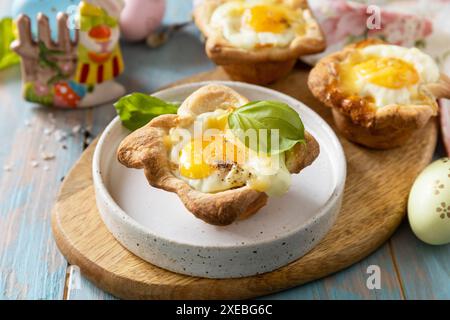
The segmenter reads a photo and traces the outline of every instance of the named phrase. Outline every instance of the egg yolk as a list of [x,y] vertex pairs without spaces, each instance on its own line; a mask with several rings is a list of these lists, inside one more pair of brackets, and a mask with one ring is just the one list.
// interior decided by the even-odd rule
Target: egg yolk
[[390,89],[399,89],[416,84],[420,80],[419,75],[413,65],[398,58],[387,58],[373,57],[360,62],[350,62],[343,66],[341,74],[341,80],[345,87],[354,87],[356,81],[360,79],[364,79],[373,84],[382,87]]
[[205,129],[217,129],[221,131],[224,131],[226,128],[228,121],[229,112],[224,114],[216,117],[211,117],[206,120],[205,123]]
[[181,175],[188,178],[195,179],[199,179],[204,178],[208,176],[212,173],[213,169],[209,164],[205,162],[203,155],[203,151],[209,146],[209,142],[198,140],[193,140],[189,143],[182,149],[180,153],[179,164],[179,170]]
[[289,26],[289,21],[286,14],[285,9],[275,6],[262,5],[258,5],[250,8],[246,9],[243,17],[246,24],[251,27],[254,31],[258,32],[262,32],[281,33],[286,30]]
[[201,139],[193,140],[185,146],[180,152],[179,165],[179,170],[181,175],[187,178],[194,179],[200,179],[208,177],[213,173],[215,169],[214,165],[229,162],[236,163],[241,162],[242,152],[236,145],[228,141],[223,137],[219,139],[214,139],[211,141],[205,141]]
[[357,69],[355,71],[363,77],[367,77],[371,83],[391,89],[397,89],[416,84],[419,80],[419,76],[413,65],[398,58],[373,58],[354,67]]

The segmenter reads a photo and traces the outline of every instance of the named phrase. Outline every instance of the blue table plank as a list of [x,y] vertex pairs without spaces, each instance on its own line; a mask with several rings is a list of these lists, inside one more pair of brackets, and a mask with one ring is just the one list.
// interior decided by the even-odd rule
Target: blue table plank
[[81,275],[80,269],[76,266],[69,266],[67,270],[67,277],[65,293],[64,299],[69,300],[115,300],[116,298],[98,288],[94,286],[91,282]]
[[450,299],[450,245],[436,246],[432,246],[424,243],[413,235],[408,224],[405,222],[392,238],[393,249],[396,259],[405,294],[405,299]]
[[[348,299],[352,300],[371,299],[402,299],[401,288],[396,273],[388,243],[371,255],[362,261],[338,273],[302,286],[264,297],[264,299],[276,299],[309,300],[324,299],[328,300],[333,299]],[[367,271],[368,267],[374,265],[380,267],[381,283],[381,289],[369,289],[366,284],[369,275]]]

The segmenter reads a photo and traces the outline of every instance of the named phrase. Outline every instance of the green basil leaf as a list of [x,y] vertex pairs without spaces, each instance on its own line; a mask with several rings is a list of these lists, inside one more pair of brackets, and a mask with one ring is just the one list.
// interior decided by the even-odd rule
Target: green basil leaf
[[132,93],[119,99],[114,105],[123,125],[128,129],[133,131],[147,124],[151,120],[159,115],[168,114],[174,114],[178,111],[179,104],[174,103],[170,103],[149,95],[141,93]]
[[[297,143],[304,141],[304,126],[297,112],[285,103],[274,101],[253,101],[235,110],[228,118],[228,125],[235,135],[248,147],[258,151],[266,151],[267,153],[274,154],[284,152],[292,148]],[[247,134],[249,129],[257,130],[256,138],[257,137],[256,147],[250,143],[249,135]],[[274,129],[278,129],[278,146],[272,142],[272,134]],[[259,132],[264,129],[267,130],[267,138],[261,141]]]

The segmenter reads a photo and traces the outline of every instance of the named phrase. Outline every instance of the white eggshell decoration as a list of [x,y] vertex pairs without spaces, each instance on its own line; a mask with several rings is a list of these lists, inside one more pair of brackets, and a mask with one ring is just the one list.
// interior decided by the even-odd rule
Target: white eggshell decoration
[[450,243],[450,158],[442,158],[432,163],[419,175],[414,183],[409,196],[408,205],[408,218],[413,231],[419,239],[429,244],[437,245]]

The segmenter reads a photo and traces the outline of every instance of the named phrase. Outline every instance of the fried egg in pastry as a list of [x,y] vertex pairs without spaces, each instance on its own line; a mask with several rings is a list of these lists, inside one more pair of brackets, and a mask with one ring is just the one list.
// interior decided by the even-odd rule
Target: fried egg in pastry
[[[171,128],[169,135],[170,143],[174,146],[170,147],[170,159],[172,163],[174,175],[188,183],[193,188],[204,193],[213,193],[244,186],[248,186],[253,189],[265,193],[270,196],[279,196],[287,192],[291,183],[291,175],[285,164],[284,154],[271,156],[255,152],[249,149],[227,129],[227,118],[232,110],[216,109],[215,111],[202,113],[196,117],[194,124],[187,128]],[[213,130],[213,136],[209,139],[201,134],[209,129]],[[195,130],[194,125],[200,126],[199,130]]]
[[287,75],[292,69],[300,56],[321,52],[326,48],[325,38],[318,23],[314,17],[306,0],[204,0],[194,9],[194,20],[206,39],[205,50],[209,58],[222,67],[232,80],[260,84],[269,84]]
[[[198,218],[210,224],[223,226],[230,224],[238,219],[245,219],[254,214],[267,203],[268,194],[276,195],[284,193],[290,185],[290,174],[296,174],[313,163],[320,153],[320,147],[310,132],[304,131],[304,143],[297,143],[276,160],[271,156],[252,153],[227,128],[229,115],[235,109],[249,103],[248,99],[228,87],[218,84],[209,84],[192,93],[178,109],[177,114],[167,114],[156,117],[143,127],[133,132],[122,141],[117,151],[118,161],[129,168],[143,169],[147,179],[153,187],[176,193],[187,209]],[[208,136],[211,129],[214,135]]]
[[386,149],[401,146],[418,130],[425,126],[431,117],[436,116],[438,111],[437,98],[450,98],[450,79],[445,75],[440,73],[436,62],[428,55],[415,48],[408,48],[387,44],[380,40],[374,39],[368,39],[349,46],[320,60],[311,71],[308,78],[308,86],[315,97],[332,109],[334,121],[341,134],[351,141],[376,149]]

